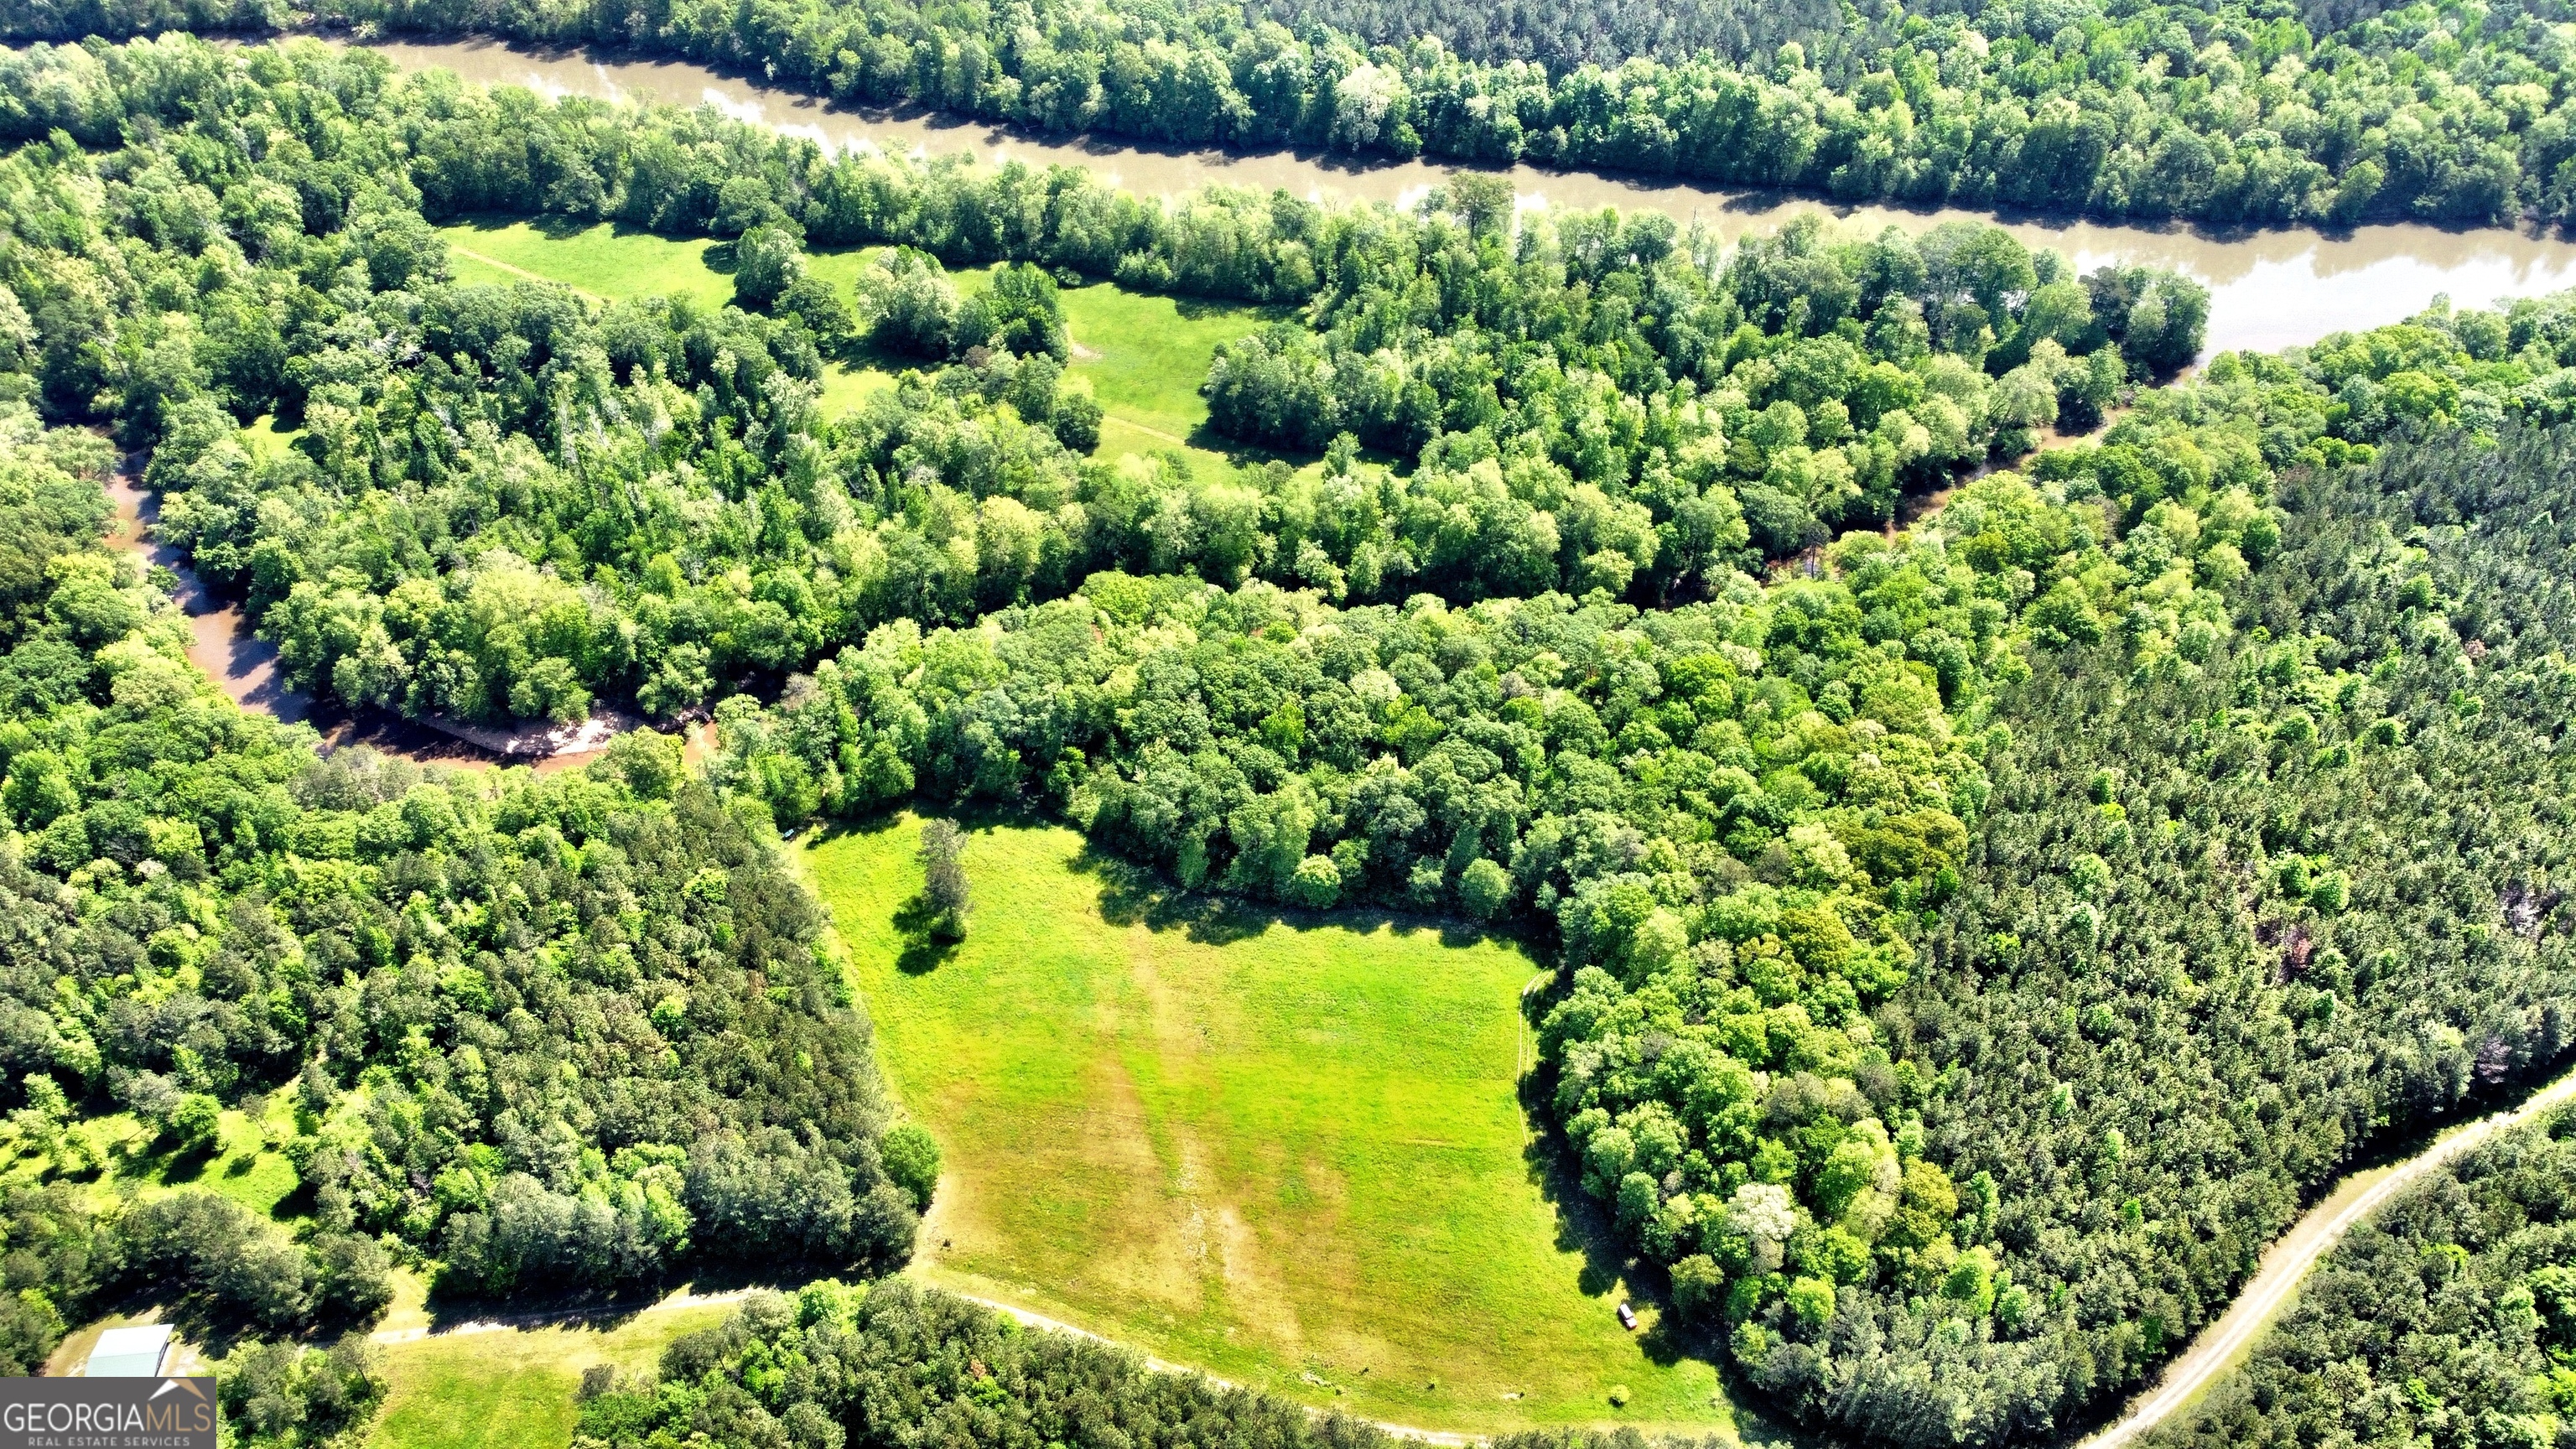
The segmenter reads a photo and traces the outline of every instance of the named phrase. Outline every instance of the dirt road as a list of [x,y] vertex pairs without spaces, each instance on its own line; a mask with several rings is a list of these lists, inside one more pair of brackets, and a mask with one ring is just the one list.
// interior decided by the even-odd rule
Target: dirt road
[[2502,1130],[2528,1122],[2576,1097],[2576,1071],[2542,1088],[2519,1107],[2480,1118],[2445,1134],[2424,1151],[2394,1166],[2354,1174],[2301,1219],[2266,1252],[2257,1272],[2224,1315],[2203,1332],[2187,1351],[2170,1365],[2156,1387],[2135,1402],[2124,1416],[2086,1441],[2080,1449],[2114,1449],[2128,1444],[2187,1405],[2237,1359],[2290,1301],[2305,1274],[2351,1227],[2448,1162]]

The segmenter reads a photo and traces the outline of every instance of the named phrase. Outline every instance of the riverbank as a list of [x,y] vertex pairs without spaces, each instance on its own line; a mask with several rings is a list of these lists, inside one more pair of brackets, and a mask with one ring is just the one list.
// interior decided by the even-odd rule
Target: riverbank
[[[2576,286],[2576,236],[2506,228],[2450,228],[2424,223],[2380,223],[2330,231],[2309,227],[2217,229],[2181,224],[2117,224],[2041,214],[1840,203],[1822,195],[1733,188],[1634,174],[1548,169],[1525,164],[1477,169],[1510,181],[1520,207],[1659,211],[1729,243],[1775,232],[1799,215],[1817,213],[1864,235],[1891,226],[1916,234],[1953,220],[1999,224],[2028,246],[2054,249],[2082,273],[2110,263],[2170,268],[2201,282],[2213,295],[2202,361],[2226,350],[2269,351],[2404,320],[2443,298],[2458,307],[2481,307]],[[1252,152],[1157,146],[1106,136],[1037,134],[935,111],[847,106],[757,78],[682,60],[592,48],[534,48],[480,36],[440,39],[289,32],[372,50],[405,71],[446,69],[473,83],[519,85],[544,95],[712,106],[738,119],[809,138],[824,149],[1079,167],[1140,195],[1170,198],[1215,185],[1288,193],[1318,202],[1411,205],[1461,167],[1447,162],[1366,160],[1333,153],[1284,149]],[[262,43],[285,35],[210,35],[218,44]]]
[[[2209,286],[2213,299],[2204,358],[2229,350],[2276,350],[2328,334],[2400,322],[2443,296],[2465,308],[2576,286],[2576,239],[2500,229],[2453,230],[2424,224],[2378,224],[2330,233],[2308,228],[2232,231],[2129,225],[1961,209],[1837,204],[1817,196],[1725,188],[1645,176],[1549,170],[1524,164],[1490,172],[1510,180],[1522,208],[1651,210],[1707,227],[1726,242],[1771,234],[1799,215],[1820,212],[1865,234],[1890,226],[1918,234],[1944,222],[1974,220],[2004,226],[2026,245],[2056,250],[2082,272],[2112,262],[2173,268]],[[1137,194],[1171,198],[1212,185],[1275,190],[1325,203],[1413,204],[1459,167],[1426,161],[1372,162],[1320,152],[1194,150],[1143,145],[1110,136],[1038,136],[944,113],[857,108],[691,62],[591,49],[535,49],[477,37],[446,40],[384,38],[358,42],[407,71],[445,68],[474,83],[522,85],[542,95],[713,106],[739,119],[810,139],[823,148],[931,157],[965,154],[991,161],[1080,167]]]

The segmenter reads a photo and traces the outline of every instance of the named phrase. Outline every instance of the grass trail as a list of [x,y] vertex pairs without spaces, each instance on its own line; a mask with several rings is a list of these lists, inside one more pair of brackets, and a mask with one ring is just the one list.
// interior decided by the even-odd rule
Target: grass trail
[[1682,1354],[1647,1304],[1642,1334],[1622,1332],[1612,1312],[1628,1286],[1590,1215],[1561,1218],[1550,1183],[1551,1156],[1519,1104],[1519,993],[1536,968],[1516,946],[1375,916],[1289,917],[1229,911],[1170,896],[1091,856],[1071,830],[1007,826],[978,829],[966,855],[976,903],[970,939],[943,955],[898,928],[895,917],[918,888],[917,822],[909,819],[805,844],[802,858],[830,907],[877,1028],[881,1060],[907,1108],[940,1138],[947,1164],[917,1270],[930,1281],[1035,1311],[1242,1383],[1375,1419],[1471,1433],[1564,1423],[1626,1423],[1728,1433],[1734,1416],[1708,1363]]

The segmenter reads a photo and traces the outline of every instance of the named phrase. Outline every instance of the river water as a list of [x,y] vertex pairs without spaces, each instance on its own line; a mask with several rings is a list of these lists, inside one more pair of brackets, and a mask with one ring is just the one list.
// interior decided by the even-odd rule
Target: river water
[[[1970,218],[2002,224],[2029,245],[2057,250],[2082,270],[2111,261],[2172,267],[2203,281],[2213,293],[2207,351],[2281,348],[2330,333],[2400,321],[2442,294],[2467,307],[2576,285],[2576,241],[2503,230],[2453,231],[2418,225],[2373,226],[2333,235],[2298,229],[2229,234],[1997,216],[1964,211],[1830,206],[1813,198],[1520,166],[1508,173],[1525,207],[1653,209],[1707,225],[1729,240],[1772,232],[1803,211],[1822,210],[1848,228],[1924,230],[1944,220]],[[1378,165],[1291,151],[1244,153],[1158,149],[1105,138],[1049,139],[933,114],[897,114],[848,108],[690,63],[571,50],[538,52],[483,39],[432,43],[396,40],[368,45],[405,70],[448,68],[471,82],[523,85],[544,94],[714,105],[737,118],[809,137],[827,148],[931,156],[967,152],[991,161],[1077,165],[1142,195],[1173,196],[1213,184],[1288,191],[1317,201],[1410,203],[1441,182],[1448,168],[1419,161]],[[474,764],[535,756],[541,770],[585,760],[606,738],[597,725],[577,739],[485,738],[488,732],[381,718],[352,719],[318,708],[277,676],[275,650],[246,629],[237,608],[211,595],[150,532],[155,503],[121,470],[109,488],[121,518],[116,546],[174,570],[193,632],[192,659],[243,706],[322,730],[326,747],[359,743],[418,759]],[[713,748],[711,724],[690,729],[687,749],[694,760]]]
[[[2028,245],[2056,250],[2084,271],[2109,261],[2171,267],[2204,282],[2213,293],[2207,351],[2269,350],[2402,320],[2444,293],[2463,308],[2576,286],[2576,240],[2504,230],[2453,231],[2424,225],[2377,225],[2331,234],[2302,229],[2220,233],[1878,206],[1836,207],[1815,198],[1630,177],[1523,167],[1508,172],[1525,206],[1652,208],[1734,238],[1773,231],[1802,211],[1823,210],[1847,226],[1874,232],[1887,224],[1918,232],[1944,220],[1972,218],[2003,224]],[[1080,166],[1139,194],[1174,195],[1215,183],[1288,192],[1320,201],[1411,202],[1439,183],[1450,168],[1421,161],[1370,165],[1313,153],[1168,150],[1103,138],[1046,138],[933,114],[896,114],[848,108],[695,64],[573,50],[530,50],[487,40],[383,41],[368,46],[406,70],[446,68],[473,82],[520,84],[544,94],[714,105],[739,118],[809,137],[830,150],[860,147],[896,154],[941,155],[967,151],[985,159]]]

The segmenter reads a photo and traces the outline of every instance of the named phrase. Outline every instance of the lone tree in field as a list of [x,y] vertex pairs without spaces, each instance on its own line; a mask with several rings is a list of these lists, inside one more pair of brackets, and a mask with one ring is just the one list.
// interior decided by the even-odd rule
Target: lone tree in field
[[919,854],[925,873],[924,896],[931,909],[930,932],[934,937],[952,941],[964,940],[970,903],[969,887],[962,860],[966,835],[952,820],[933,819],[923,829]]

